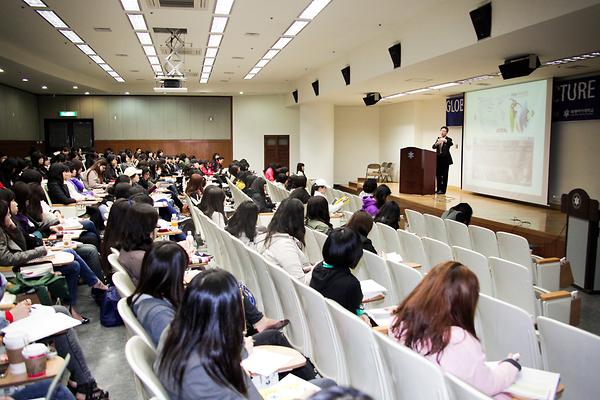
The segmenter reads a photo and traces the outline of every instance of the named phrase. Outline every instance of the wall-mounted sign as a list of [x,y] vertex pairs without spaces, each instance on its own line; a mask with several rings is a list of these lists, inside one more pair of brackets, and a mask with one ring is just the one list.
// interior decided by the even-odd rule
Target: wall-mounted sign
[[446,126],[462,126],[464,117],[464,93],[463,95],[452,97],[446,99]]
[[77,112],[75,111],[60,111],[59,113],[59,117],[75,117],[77,116]]
[[600,119],[600,94],[598,90],[598,86],[600,82],[600,76],[592,76],[583,78],[563,80],[553,82],[553,92],[552,121],[568,121],[583,120]]

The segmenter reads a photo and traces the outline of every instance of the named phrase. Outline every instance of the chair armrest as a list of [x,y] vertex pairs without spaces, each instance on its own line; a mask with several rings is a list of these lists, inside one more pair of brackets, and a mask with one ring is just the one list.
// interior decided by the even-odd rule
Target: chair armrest
[[379,326],[371,328],[376,332],[387,336],[388,334],[388,326]]
[[539,258],[535,257],[533,261],[538,265],[543,265],[555,263],[560,263],[560,259],[555,257],[545,258]]
[[550,301],[563,298],[570,298],[571,296],[571,292],[565,291],[553,291],[555,292],[541,293],[538,297],[543,301]]
[[402,264],[404,264],[410,267],[417,269],[421,268],[421,264],[417,263],[411,262],[402,261]]

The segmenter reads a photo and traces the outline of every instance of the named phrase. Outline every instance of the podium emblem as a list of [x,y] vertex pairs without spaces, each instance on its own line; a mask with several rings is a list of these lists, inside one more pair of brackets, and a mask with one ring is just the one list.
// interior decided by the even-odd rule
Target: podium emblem
[[411,159],[413,159],[415,155],[414,156],[414,152],[410,151],[408,154],[408,158]]
[[579,208],[581,205],[581,197],[579,193],[575,193],[572,198],[572,205],[574,209],[579,209]]

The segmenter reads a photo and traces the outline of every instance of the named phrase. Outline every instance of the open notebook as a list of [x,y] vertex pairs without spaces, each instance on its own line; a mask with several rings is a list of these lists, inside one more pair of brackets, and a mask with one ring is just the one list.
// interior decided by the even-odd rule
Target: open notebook
[[[558,386],[559,385],[560,375],[556,373],[526,367],[522,367],[515,382],[504,391],[520,398],[525,398],[535,400],[551,400],[555,399]],[[496,364],[496,362],[488,362],[485,364]]]
[[272,386],[265,388],[259,390],[262,397],[266,400],[286,400],[305,399],[316,392],[321,391],[319,387],[292,374],[288,374],[280,381]]
[[12,332],[26,332],[29,342],[33,342],[45,338],[74,327],[81,324],[80,321],[62,313],[56,313],[54,308],[37,304],[32,306],[31,312],[30,316],[18,321],[17,320],[1,330],[5,333]]

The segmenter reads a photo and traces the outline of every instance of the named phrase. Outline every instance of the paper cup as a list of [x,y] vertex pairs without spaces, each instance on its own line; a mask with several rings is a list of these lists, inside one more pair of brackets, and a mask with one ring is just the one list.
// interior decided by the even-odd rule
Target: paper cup
[[16,332],[10,332],[6,334],[3,341],[5,345],[9,363],[9,371],[13,374],[23,374],[26,372],[26,368],[22,354],[22,350],[27,344],[27,333],[15,331]]
[[33,378],[40,377],[46,374],[47,358],[48,348],[43,344],[39,343],[35,343],[27,346],[22,350],[22,355],[25,361],[26,370],[28,377]]

